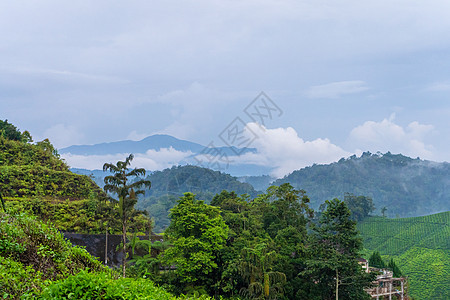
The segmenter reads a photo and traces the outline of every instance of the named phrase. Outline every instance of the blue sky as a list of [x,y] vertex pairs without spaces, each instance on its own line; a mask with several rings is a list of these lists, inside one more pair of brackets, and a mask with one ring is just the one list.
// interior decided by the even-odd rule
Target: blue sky
[[155,133],[164,133],[204,144],[214,141],[221,145],[220,133],[237,117],[250,124],[244,110],[263,90],[282,111],[281,116],[272,118],[263,128],[255,127],[258,137],[252,145],[258,149],[257,156],[239,158],[273,166],[275,176],[281,176],[295,169],[315,163],[326,163],[361,151],[402,153],[410,156],[439,161],[450,161],[450,32],[450,1],[359,1],[355,0],[237,1],[70,1],[1,1],[0,9],[0,118],[9,120],[23,130],[29,130],[36,140],[48,138],[59,148],[75,144],[89,144],[127,139],[139,139]]

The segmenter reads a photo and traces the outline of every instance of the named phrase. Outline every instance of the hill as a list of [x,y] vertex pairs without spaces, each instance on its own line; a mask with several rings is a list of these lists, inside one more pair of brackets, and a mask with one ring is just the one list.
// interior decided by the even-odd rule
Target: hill
[[137,202],[137,208],[147,210],[151,217],[155,218],[155,231],[161,231],[169,225],[168,212],[176,203],[177,199],[186,192],[191,192],[195,194],[197,199],[204,200],[209,203],[215,195],[223,190],[234,191],[238,194],[248,194],[253,197],[257,194],[254,188],[249,184],[238,181],[237,178],[225,173],[195,166],[187,165],[189,166],[178,166],[163,170],[154,172],[146,178],[152,182],[152,188]]
[[450,163],[440,163],[409,158],[400,154],[394,155],[390,153],[382,154],[373,154],[366,152],[360,157],[353,156],[328,165],[315,165],[296,171],[285,177],[274,182],[275,186],[287,182],[299,189],[305,189],[311,200],[311,206],[316,209],[324,200],[335,198],[343,199],[345,193],[372,197],[375,207],[378,212],[384,207],[388,208],[386,214],[391,217],[408,217],[424,215],[450,210]]
[[[14,126],[6,121],[0,121],[0,192],[4,199],[6,207],[9,212],[26,212],[38,216],[41,220],[51,221],[59,230],[82,233],[96,233],[105,232],[107,219],[113,231],[120,231],[119,224],[114,219],[114,203],[109,202],[106,193],[88,176],[72,173],[48,139],[34,144],[29,133],[25,136]],[[143,217],[134,223],[133,230],[144,231],[148,227]]]
[[409,276],[410,294],[416,299],[450,299],[450,212],[440,213],[421,217],[392,219],[380,217],[370,217],[359,223],[358,228],[362,236],[364,245],[368,254],[377,251],[386,258],[393,258],[404,274]]

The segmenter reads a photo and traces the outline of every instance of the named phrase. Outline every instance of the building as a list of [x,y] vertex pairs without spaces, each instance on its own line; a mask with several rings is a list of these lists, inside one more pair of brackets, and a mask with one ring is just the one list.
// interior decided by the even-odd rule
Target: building
[[367,289],[366,288],[366,292],[373,298],[378,300],[383,299],[390,299],[388,300],[397,299],[406,300],[410,298],[407,295],[406,285],[407,279],[406,277],[394,278],[392,272],[388,270],[384,269],[380,269],[369,267],[367,272],[377,272],[378,274],[373,288]]

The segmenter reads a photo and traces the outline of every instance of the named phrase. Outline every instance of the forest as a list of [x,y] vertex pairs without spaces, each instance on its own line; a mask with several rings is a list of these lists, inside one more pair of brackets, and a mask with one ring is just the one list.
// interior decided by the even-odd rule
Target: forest
[[448,191],[450,190],[450,164],[445,162],[441,163],[411,158],[400,154],[364,152],[360,157],[352,156],[327,165],[315,165],[295,171],[283,178],[273,182],[274,186],[284,183],[289,183],[296,188],[306,190],[311,200],[311,207],[316,208],[327,199],[340,198],[346,193],[369,196],[373,199],[377,214],[381,215],[381,209],[386,208],[384,215],[391,217],[412,217],[441,212],[449,209]]

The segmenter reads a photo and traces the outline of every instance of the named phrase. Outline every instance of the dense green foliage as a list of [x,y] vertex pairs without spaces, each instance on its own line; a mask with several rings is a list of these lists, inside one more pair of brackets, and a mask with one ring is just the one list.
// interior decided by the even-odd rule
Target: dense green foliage
[[218,268],[218,258],[219,252],[225,245],[226,240],[228,236],[228,226],[225,224],[218,208],[206,204],[200,200],[196,200],[192,193],[187,193],[182,197],[179,198],[177,205],[170,211],[171,222],[166,232],[169,239],[173,240],[173,246],[164,252],[164,262],[168,265],[176,265],[177,267],[175,271],[182,281],[191,285],[204,286],[207,284],[214,284],[207,275]]
[[379,252],[375,250],[369,258],[368,262],[370,267],[372,267],[382,269],[386,267],[386,265]]
[[313,237],[313,242],[311,246],[313,254],[308,261],[308,266],[311,268],[302,272],[309,275],[317,282],[317,293],[319,293],[321,299],[329,299],[338,294],[341,299],[370,299],[370,297],[364,290],[374,278],[372,274],[368,274],[364,272],[358,263],[359,253],[362,249],[362,242],[358,235],[356,228],[356,222],[350,219],[351,213],[344,202],[334,199],[326,201],[326,210],[320,215],[319,224]]
[[166,300],[177,299],[175,296],[155,286],[151,281],[140,278],[115,278],[110,272],[92,273],[82,271],[75,275],[53,283],[44,289],[43,293],[37,298],[40,299],[128,299],[145,299]]
[[145,193],[144,197],[140,197],[137,204],[137,208],[148,211],[155,221],[155,232],[162,232],[170,223],[168,216],[169,210],[177,203],[177,199],[182,196],[186,192],[190,192],[196,194],[196,199],[203,200],[208,204],[215,195],[223,190],[234,191],[238,194],[248,194],[253,197],[256,196],[256,192],[250,184],[240,182],[234,177],[221,172],[195,166],[176,166],[162,171],[154,172],[146,178],[152,182],[152,188]]
[[[341,299],[351,299],[369,297],[363,289],[371,284],[372,277],[363,272],[357,261],[362,244],[357,235],[355,222],[350,219],[350,212],[345,203],[336,199],[328,203],[322,214],[320,224],[316,226],[313,212],[308,206],[309,199],[304,192],[293,189],[290,185],[286,184],[279,187],[272,187],[252,200],[248,195],[239,196],[233,192],[223,191],[214,197],[211,206],[197,200],[188,192],[171,211],[172,222],[168,229],[167,233],[174,246],[163,253],[163,266],[178,266],[174,272],[163,273],[158,281],[168,284],[169,288],[178,293],[194,290],[212,295],[228,297],[241,297],[245,299],[333,299],[336,285],[335,275],[337,270],[341,277],[338,282]],[[350,277],[354,285],[348,285]]]
[[444,211],[448,211],[450,200],[448,191],[450,190],[450,163],[439,163],[414,159],[401,155],[394,155],[390,153],[383,154],[373,154],[366,152],[360,157],[353,156],[347,159],[342,159],[338,162],[327,165],[314,165],[294,172],[282,179],[277,180],[274,184],[291,183],[295,188],[307,190],[313,208],[318,208],[325,200],[337,197],[342,199],[347,192],[356,195],[364,195],[373,199],[377,214],[380,214],[382,208],[386,207],[385,215],[390,216],[411,217]]
[[346,193],[344,197],[344,201],[349,209],[351,213],[351,217],[353,220],[360,221],[368,217],[370,213],[374,210],[374,207],[372,198],[365,196],[357,196],[350,194]]
[[[82,233],[101,233],[108,229],[113,232],[122,232],[122,227],[118,221],[118,204],[112,199],[87,176],[72,173],[48,140],[31,144],[29,139],[14,140],[0,136],[0,192],[8,210],[15,212],[21,212],[26,211],[37,216],[41,219],[52,222],[59,230]],[[148,231],[148,218],[142,215],[142,210],[132,217],[130,224],[133,231],[144,232]]]
[[112,271],[102,266],[100,262],[87,253],[85,249],[72,246],[55,227],[38,220],[34,217],[24,214],[15,215],[0,213],[0,298],[5,299],[141,299],[209,299],[209,297],[176,297],[155,285],[151,280],[140,278],[120,278]]
[[[26,212],[31,215],[35,215],[40,219],[51,223],[63,232],[86,233],[97,234],[105,232],[107,227],[111,233],[120,233],[122,228],[119,220],[120,218],[117,209],[117,204],[99,200],[93,197],[86,199],[77,200],[48,198],[35,197],[31,198],[16,198],[6,197],[5,200],[7,211],[13,213]],[[141,214],[137,214],[131,218],[129,229],[132,232],[148,233],[149,229],[149,218]]]
[[11,215],[0,212],[0,286],[1,296],[7,298],[16,298],[25,293],[37,292],[52,280],[56,280],[89,268],[92,271],[103,270],[102,264],[89,255],[84,249],[72,246],[69,241],[65,240],[62,235],[56,228],[25,214]]
[[17,127],[10,123],[6,120],[4,121],[0,120],[0,137],[1,137],[5,139],[17,141],[24,141],[26,142],[31,141],[31,137],[29,133],[30,132],[24,131],[26,132],[22,133],[17,128]]
[[47,141],[39,142],[36,144],[31,144],[18,141],[7,140],[0,137],[0,186],[3,196],[18,197],[46,196],[62,198],[72,198],[77,199],[88,198],[92,193],[97,196],[105,196],[100,189],[89,177],[75,174],[69,171],[67,165],[59,158],[52,145]]
[[402,276],[402,271],[401,273],[400,269],[395,262],[393,258],[392,257],[386,265],[386,263],[382,258],[379,252],[375,250],[369,258],[368,262],[370,267],[372,268],[383,269],[387,269],[392,271],[393,273],[393,277],[398,278]]
[[417,299],[450,299],[450,293],[450,212],[412,218],[392,219],[378,217],[370,217],[357,225],[363,238],[364,246],[368,251],[377,251],[388,261],[393,258],[403,274],[409,276],[410,294]]

